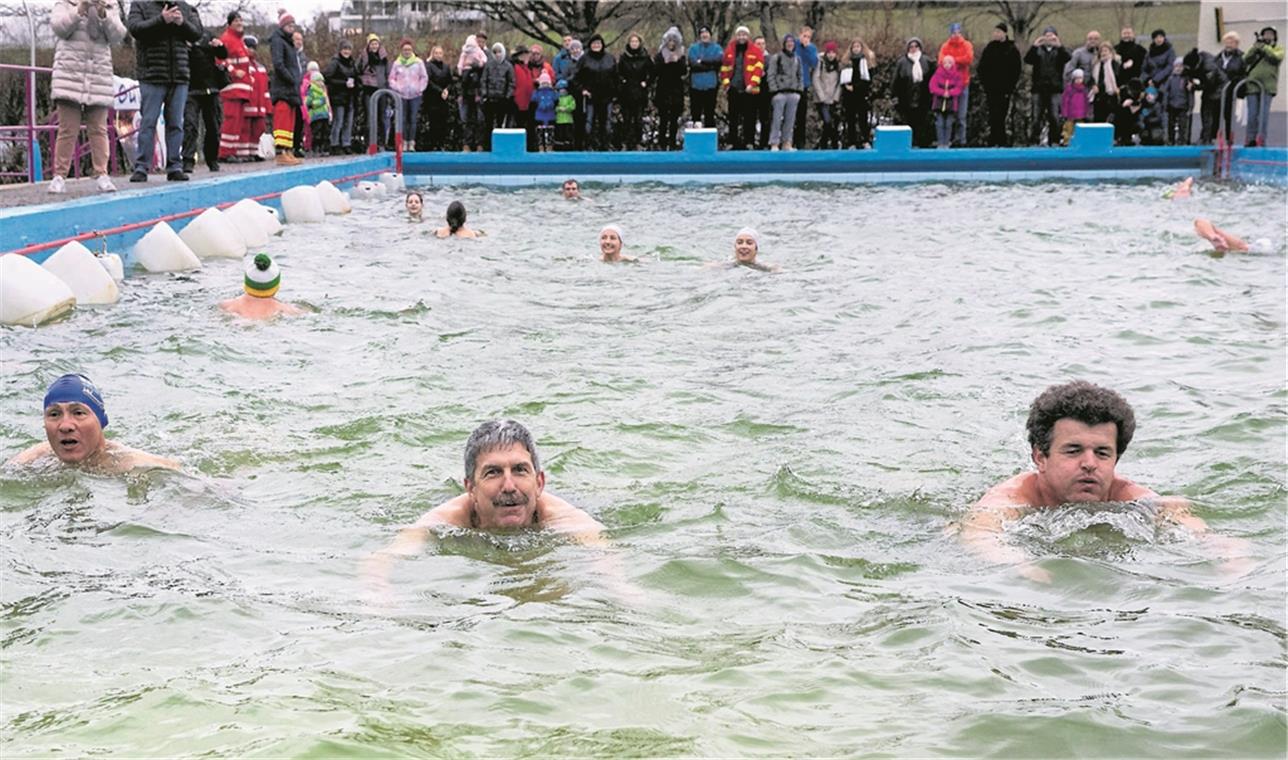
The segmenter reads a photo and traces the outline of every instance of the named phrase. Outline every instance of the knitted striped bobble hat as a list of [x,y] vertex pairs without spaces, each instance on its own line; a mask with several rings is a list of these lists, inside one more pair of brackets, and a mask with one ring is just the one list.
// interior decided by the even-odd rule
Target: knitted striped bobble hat
[[267,254],[261,253],[252,257],[248,257],[244,265],[244,288],[247,294],[261,298],[269,298],[274,296],[280,287],[280,270],[276,263]]

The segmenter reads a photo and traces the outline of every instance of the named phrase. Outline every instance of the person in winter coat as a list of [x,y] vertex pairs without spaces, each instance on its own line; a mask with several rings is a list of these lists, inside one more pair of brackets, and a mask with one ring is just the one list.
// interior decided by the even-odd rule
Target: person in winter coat
[[1141,145],[1156,146],[1164,144],[1166,127],[1165,116],[1165,110],[1159,99],[1159,91],[1150,84],[1145,89],[1137,119]]
[[592,150],[611,150],[610,137],[614,99],[618,96],[617,62],[614,56],[606,50],[602,36],[595,34],[587,41],[587,50],[579,61],[574,77],[574,87],[581,92],[590,132],[590,146]]
[[251,80],[250,61],[244,39],[244,23],[238,11],[230,11],[227,17],[227,26],[220,38],[226,54],[224,65],[228,82],[220,91],[222,118],[218,160],[222,161],[249,158],[256,147],[242,141],[243,124],[247,117],[245,110],[251,96]]
[[721,85],[727,92],[728,131],[730,146],[736,150],[743,150],[755,139],[756,96],[760,93],[765,70],[762,52],[751,41],[750,30],[745,26],[739,26],[724,52],[719,74]]
[[553,76],[556,82],[560,80],[569,81],[574,71],[575,62],[571,56],[571,48],[574,38],[570,35],[564,35],[562,42],[562,46],[554,57],[552,64]]
[[163,109],[165,117],[166,173],[169,181],[188,181],[182,170],[182,145],[184,112],[190,75],[188,45],[200,40],[204,31],[198,13],[184,0],[135,0],[131,5],[126,27],[136,43],[136,71],[141,99],[140,113],[142,122],[137,135],[138,150],[130,182],[145,182],[153,160],[156,125]]
[[931,78],[929,85],[932,100],[931,106],[935,121],[938,148],[945,149],[952,145],[953,126],[958,117],[958,99],[964,88],[964,78],[956,66],[954,56],[949,55],[943,57]]
[[573,145],[573,131],[575,124],[575,115],[577,108],[576,100],[568,89],[569,85],[567,81],[561,79],[555,84],[559,96],[556,105],[555,128],[555,147],[559,150],[569,150]]
[[254,161],[266,160],[259,154],[261,137],[268,133],[268,118],[272,110],[269,73],[259,59],[258,40],[254,35],[246,34],[244,39],[249,61],[251,95],[244,109],[244,118],[240,142],[249,147],[249,152],[244,158]]
[[293,15],[283,12],[279,18],[270,41],[272,66],[270,92],[273,104],[273,127],[274,143],[277,150],[277,164],[285,166],[295,166],[300,161],[294,154],[295,145],[294,136],[295,126],[301,106],[300,88],[303,74],[294,45],[293,36],[295,30]]
[[1089,94],[1086,82],[1086,73],[1081,69],[1075,68],[1062,96],[1061,111],[1064,122],[1062,138],[1062,144],[1068,145],[1072,137],[1076,124],[1087,120],[1089,101]]
[[1114,139],[1116,145],[1123,146],[1131,146],[1137,141],[1141,126],[1140,121],[1140,115],[1144,102],[1144,88],[1140,80],[1129,79],[1120,85],[1117,110],[1113,117],[1114,129],[1115,134]]
[[1099,49],[1102,42],[1101,34],[1094,30],[1087,33],[1085,45],[1071,51],[1071,56],[1064,68],[1064,81],[1066,86],[1072,79],[1072,72],[1076,69],[1082,69],[1086,74],[1099,55]]
[[992,31],[992,38],[981,54],[976,77],[985,93],[989,124],[988,146],[993,147],[1008,147],[1012,144],[1007,131],[1007,121],[1010,111],[1011,99],[1021,75],[1023,65],[1021,56],[1013,40],[1008,37],[1008,26],[1003,22],[999,22]]
[[688,62],[690,73],[690,119],[706,128],[716,128],[716,110],[717,90],[720,69],[724,56],[723,50],[712,38],[710,27],[701,26],[698,33],[699,39],[688,49]]
[[1122,69],[1123,76],[1121,81],[1125,83],[1129,79],[1139,80],[1142,76],[1143,66],[1147,53],[1146,49],[1135,41],[1135,34],[1133,28],[1129,26],[1122,29],[1120,35],[1120,41],[1114,48]]
[[680,120],[684,112],[684,96],[689,65],[681,34],[677,27],[672,26],[663,34],[662,43],[654,59],[654,102],[658,114],[657,147],[662,150],[674,150],[676,146],[676,137]]
[[1047,127],[1049,145],[1055,147],[1060,132],[1059,115],[1059,105],[1063,90],[1063,68],[1070,58],[1070,53],[1061,45],[1055,26],[1046,26],[1042,36],[1035,40],[1025,55],[1024,62],[1032,67],[1031,110],[1031,144],[1039,145],[1043,126]]
[[[554,70],[550,63],[545,60],[543,47],[539,44],[534,44],[529,47],[523,65],[516,64],[516,85],[515,102],[520,114],[520,123],[526,131],[527,149],[532,152],[537,152],[539,147],[539,137],[535,115],[535,107],[530,103],[539,86],[540,77],[544,75],[554,83]],[[531,82],[532,89],[525,102],[522,90],[525,79]]]
[[841,63],[838,53],[838,44],[833,41],[826,41],[823,47],[824,52],[815,71],[812,86],[815,104],[819,114],[821,129],[820,139],[818,145],[819,149],[836,149],[840,147],[840,131]]
[[952,144],[959,147],[965,147],[967,140],[967,116],[969,101],[971,77],[970,69],[974,60],[974,49],[972,44],[964,38],[961,24],[955,22],[949,25],[949,38],[942,44],[937,57],[937,62],[942,62],[945,57],[951,55],[956,62],[956,71],[960,74],[963,83],[961,93],[957,99],[958,108],[957,117],[953,125]]
[[211,172],[219,171],[218,156],[223,114],[220,99],[220,93],[228,78],[226,67],[227,52],[221,39],[214,36],[212,31],[204,31],[201,39],[189,48],[190,74],[188,97],[185,107],[183,154],[183,171],[190,174],[194,170],[199,137],[204,132],[202,143],[202,158]]
[[510,104],[510,114],[507,120],[510,127],[524,129],[526,149],[535,152],[535,125],[531,123],[531,101],[537,87],[537,78],[541,72],[539,68],[535,71],[527,66],[531,56],[530,48],[519,45],[512,50],[509,59],[514,72],[514,90]]
[[794,134],[794,144],[799,147],[806,147],[808,114],[812,93],[813,73],[818,68],[820,57],[818,49],[812,42],[814,29],[804,24],[797,35],[796,56],[801,62],[803,87],[797,107]]
[[366,113],[370,103],[371,96],[379,89],[387,87],[388,82],[389,58],[379,36],[373,33],[367,36],[364,48],[357,56],[356,67],[361,88],[361,95],[356,104],[355,113],[355,121],[359,126],[359,133],[364,134],[362,129],[367,127],[373,119],[378,119],[377,141],[384,145],[389,145],[392,139],[392,112],[385,100],[378,107],[382,113],[374,114]]
[[1088,93],[1091,103],[1091,120],[1096,123],[1111,123],[1120,108],[1120,83],[1127,79],[1121,64],[1118,60],[1113,46],[1105,42],[1100,45],[1098,59],[1093,63],[1088,75]]
[[845,68],[841,72],[840,80],[841,88],[841,102],[844,110],[845,124],[845,146],[850,147],[869,147],[871,142],[870,129],[870,98],[872,86],[871,74],[875,67],[875,54],[858,38],[851,43]]
[[342,40],[335,56],[322,71],[330,100],[332,110],[331,131],[329,136],[330,152],[334,155],[352,152],[352,137],[355,108],[355,100],[359,97],[358,76],[351,43],[347,40]]
[[1177,58],[1173,65],[1173,73],[1162,89],[1160,97],[1164,107],[1166,142],[1170,145],[1189,145],[1193,104],[1193,82],[1184,74],[1184,63],[1182,58]]
[[571,149],[578,151],[585,150],[587,134],[586,117],[586,104],[580,88],[575,86],[574,79],[580,64],[585,55],[585,51],[582,42],[577,39],[572,39],[567,46],[568,55],[567,59],[569,71],[566,76],[559,77],[568,83],[569,92],[574,98],[576,107],[573,113],[573,124]]
[[1172,74],[1172,69],[1176,54],[1163,29],[1157,29],[1151,34],[1152,42],[1142,66],[1141,78],[1145,85],[1152,85],[1157,89],[1161,89]]
[[425,91],[428,86],[428,75],[424,62],[416,55],[413,43],[408,39],[403,39],[399,48],[400,54],[389,66],[389,88],[402,98],[404,145],[406,151],[416,151],[416,139],[421,102]]
[[54,174],[47,191],[57,194],[65,193],[65,183],[82,122],[87,128],[92,164],[97,188],[104,193],[117,190],[108,176],[109,146],[107,128],[108,111],[114,100],[113,73],[111,47],[121,42],[127,33],[116,0],[58,0],[51,11],[50,24],[56,38],[53,68],[51,97],[57,109],[59,127],[54,149]]
[[624,150],[642,150],[643,120],[648,104],[649,85],[653,75],[653,60],[644,47],[641,36],[633,33],[628,36],[627,44],[618,61],[617,69],[619,80],[618,102],[620,106],[621,145]]
[[[1232,122],[1234,86],[1247,75],[1243,59],[1244,53],[1239,48],[1241,40],[1237,32],[1229,31],[1222,37],[1223,49],[1215,55],[1200,52],[1196,49],[1186,56],[1187,79],[1202,92],[1200,104],[1201,122],[1200,142],[1210,144],[1215,140],[1220,123],[1225,121],[1228,131]],[[1231,84],[1230,91],[1224,92],[1227,84]],[[1226,140],[1232,136],[1227,131]],[[1223,93],[1226,98],[1222,104]]]
[[440,151],[445,149],[449,127],[448,116],[454,79],[451,68],[444,60],[444,52],[441,46],[435,45],[431,50],[430,57],[425,63],[428,80],[424,98],[424,109],[427,115],[428,139],[426,146],[428,150]]
[[325,77],[319,70],[311,73],[309,85],[304,100],[304,106],[309,116],[311,132],[311,149],[315,155],[323,155],[329,151],[329,138],[333,113],[325,82]]
[[301,75],[298,91],[298,98],[299,106],[292,139],[293,147],[293,155],[297,158],[303,158],[307,150],[311,149],[311,131],[308,127],[310,123],[309,115],[304,106],[304,102],[310,83],[311,74],[315,71],[320,71],[320,66],[315,62],[309,61],[304,49],[304,42],[303,33],[297,28],[291,35],[292,46],[296,57]]
[[466,40],[458,61],[459,89],[459,116],[462,128],[462,140],[463,152],[478,151],[482,150],[484,125],[482,106],[482,91],[483,71],[488,60],[487,56],[479,46],[475,35],[469,35]]
[[557,105],[559,98],[559,94],[553,87],[549,72],[544,72],[538,76],[538,88],[533,96],[532,102],[533,118],[538,137],[538,152],[552,152],[554,144],[554,135]]
[[769,58],[765,83],[772,95],[772,110],[771,131],[769,141],[771,150],[794,150],[793,139],[796,122],[795,112],[800,100],[800,92],[804,87],[802,69],[804,65],[796,50],[796,38],[788,33],[783,39],[780,51]]
[[1267,129],[1272,100],[1277,93],[1278,70],[1284,60],[1285,52],[1284,47],[1278,43],[1277,30],[1273,27],[1267,26],[1260,31],[1254,44],[1244,57],[1248,80],[1246,100],[1248,122],[1246,143],[1248,147],[1263,145],[1267,136]]
[[921,38],[913,37],[907,41],[905,55],[897,61],[892,87],[896,100],[896,105],[899,123],[912,127],[914,147],[922,148],[929,147],[934,137],[928,120],[931,108],[929,83],[935,69],[935,63],[930,57],[923,55]]
[[493,44],[491,56],[483,68],[480,88],[483,116],[483,149],[490,151],[492,146],[492,130],[499,128],[506,128],[515,89],[515,80],[514,67],[507,58],[504,45],[498,42]]

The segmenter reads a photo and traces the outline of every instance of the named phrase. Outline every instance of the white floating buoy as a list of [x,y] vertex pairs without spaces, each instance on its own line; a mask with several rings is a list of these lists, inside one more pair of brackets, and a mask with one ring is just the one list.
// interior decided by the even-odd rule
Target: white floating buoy
[[79,304],[113,304],[119,299],[119,291],[115,281],[98,260],[85,246],[74,240],[61,247],[41,265],[69,286]]
[[302,185],[293,187],[282,193],[281,198],[282,209],[288,223],[312,223],[323,222],[325,215],[322,200],[317,188],[313,186]]
[[77,301],[69,286],[53,274],[20,254],[0,255],[0,322],[12,325],[37,325],[62,315],[71,310]]
[[167,223],[161,222],[156,225],[134,246],[134,259],[149,272],[166,272],[181,271],[201,268],[201,262],[183,240],[173,230]]
[[269,233],[267,227],[267,215],[263,212],[264,208],[252,200],[245,199],[224,210],[223,214],[233,228],[239,232],[248,250],[260,249],[268,243]]
[[214,206],[204,211],[184,227],[179,236],[199,258],[242,258],[246,252],[246,244],[241,234],[225,216]]
[[96,257],[99,263],[118,285],[123,282],[124,276],[124,269],[122,260],[120,256],[116,254],[106,253]]
[[374,187],[376,183],[365,181],[356,184],[350,192],[351,198],[366,200],[374,197],[375,193]]
[[270,236],[280,235],[283,231],[282,214],[279,210],[273,207],[260,206],[266,214],[261,220],[261,222]]
[[388,189],[386,185],[379,182],[371,183],[372,198],[380,198],[388,194]]
[[391,172],[385,172],[378,175],[378,181],[385,186],[389,193],[396,194],[405,190],[405,185],[403,175],[399,173]]
[[346,214],[351,212],[352,208],[347,196],[328,181],[323,180],[316,186],[322,202],[324,210],[327,214]]

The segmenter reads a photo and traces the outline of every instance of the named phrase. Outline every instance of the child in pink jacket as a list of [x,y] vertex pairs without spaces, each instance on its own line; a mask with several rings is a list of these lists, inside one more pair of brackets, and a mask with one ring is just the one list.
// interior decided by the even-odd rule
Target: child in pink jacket
[[945,54],[939,67],[935,69],[929,83],[929,88],[932,98],[932,110],[934,115],[937,137],[937,146],[943,150],[950,146],[951,138],[957,119],[958,99],[965,86],[963,72],[957,66],[953,56]]
[[1087,121],[1090,96],[1085,83],[1085,72],[1081,69],[1075,69],[1072,73],[1070,81],[1066,86],[1062,96],[1061,107],[1061,113],[1064,120],[1063,127],[1062,144],[1067,145],[1073,133],[1075,123]]

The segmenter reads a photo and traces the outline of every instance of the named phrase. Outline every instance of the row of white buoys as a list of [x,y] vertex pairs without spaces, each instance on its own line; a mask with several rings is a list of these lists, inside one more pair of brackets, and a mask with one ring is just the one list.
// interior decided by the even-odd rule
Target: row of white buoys
[[327,214],[345,214],[350,213],[352,209],[348,196],[341,191],[328,181],[323,180],[316,186],[324,209]]
[[211,207],[204,211],[184,227],[179,236],[199,258],[227,258],[240,259],[245,256],[247,249],[247,242],[242,233],[218,208]]
[[76,302],[76,296],[70,287],[57,276],[21,254],[0,255],[0,322],[12,325],[36,325],[58,317],[71,310]]
[[177,233],[165,222],[159,222],[137,242],[134,248],[134,260],[148,272],[175,272],[201,268],[201,263],[198,257]]
[[98,258],[79,242],[72,241],[62,247],[42,263],[43,268],[53,274],[71,288],[78,304],[113,304],[119,299],[119,290],[116,281],[103,261]]

